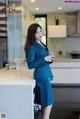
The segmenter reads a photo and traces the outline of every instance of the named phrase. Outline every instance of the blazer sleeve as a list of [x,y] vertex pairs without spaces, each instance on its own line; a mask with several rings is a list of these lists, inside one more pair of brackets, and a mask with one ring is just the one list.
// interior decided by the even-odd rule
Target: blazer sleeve
[[27,53],[27,60],[28,68],[31,69],[39,67],[44,65],[48,63],[49,62],[46,62],[44,57],[42,58],[40,58],[36,59],[35,56],[35,50],[34,46],[30,46]]

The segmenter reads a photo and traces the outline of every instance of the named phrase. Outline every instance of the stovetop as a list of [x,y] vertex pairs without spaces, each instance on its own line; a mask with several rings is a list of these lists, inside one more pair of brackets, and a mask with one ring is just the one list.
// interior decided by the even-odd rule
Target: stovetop
[[76,52],[71,52],[73,53],[68,53],[70,54],[72,59],[80,59],[80,53]]
[[74,59],[80,59],[80,54],[71,54],[71,58]]

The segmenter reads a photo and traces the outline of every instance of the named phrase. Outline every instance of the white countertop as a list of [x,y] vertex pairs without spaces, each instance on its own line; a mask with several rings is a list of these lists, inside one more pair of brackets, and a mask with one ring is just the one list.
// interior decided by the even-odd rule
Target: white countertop
[[59,62],[54,62],[50,64],[50,67],[53,68],[68,68],[66,69],[70,68],[75,69],[76,68],[80,69],[80,62],[68,62],[70,61],[66,62],[61,62],[63,61]]
[[35,80],[33,78],[33,70],[29,70],[26,65],[24,66],[27,68],[22,68],[21,73],[20,77],[19,75],[18,77],[18,73],[16,69],[11,69],[7,70],[4,68],[0,70],[0,84],[4,84],[13,85],[31,85],[35,86]]
[[80,59],[73,59],[69,56],[57,56],[55,61],[53,62],[80,62]]

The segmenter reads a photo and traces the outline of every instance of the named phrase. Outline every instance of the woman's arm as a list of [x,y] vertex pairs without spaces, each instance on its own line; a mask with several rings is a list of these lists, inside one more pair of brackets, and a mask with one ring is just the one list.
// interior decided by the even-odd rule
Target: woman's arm
[[34,46],[30,46],[27,53],[27,61],[29,69],[31,69],[39,67],[44,65],[48,63],[45,59],[45,57],[41,58],[35,59],[35,50]]

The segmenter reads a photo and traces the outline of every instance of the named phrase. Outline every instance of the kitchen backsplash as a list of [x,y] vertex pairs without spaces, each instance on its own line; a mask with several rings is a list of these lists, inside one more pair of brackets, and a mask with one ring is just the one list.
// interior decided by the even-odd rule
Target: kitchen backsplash
[[80,52],[80,38],[67,38],[66,43],[66,49],[67,47],[66,52],[71,52],[75,51]]
[[[72,37],[74,38],[66,37],[68,38],[48,38],[48,44],[47,42],[48,46],[48,47],[51,52],[55,52],[57,56],[58,55],[59,57],[59,51],[62,51],[62,56],[64,56],[68,55],[69,52],[77,51],[80,52],[80,38],[76,37],[78,38],[74,37],[76,38]],[[56,24],[55,23],[55,16],[59,16],[60,18],[60,25],[66,25],[66,14],[64,13],[59,13],[53,14],[55,13],[49,13],[47,16],[47,26],[52,25]]]
[[58,54],[60,50],[61,52],[62,50],[63,55],[66,55],[66,39],[62,38],[53,38],[55,39],[52,38],[50,39],[48,39],[48,47],[51,52],[55,52],[57,57]]
[[48,39],[48,47],[51,52],[55,52],[58,57],[59,55],[59,51],[62,51],[62,56],[67,56],[69,52],[71,52],[75,51],[80,52],[80,38],[53,38],[55,39],[51,38],[53,39]]

